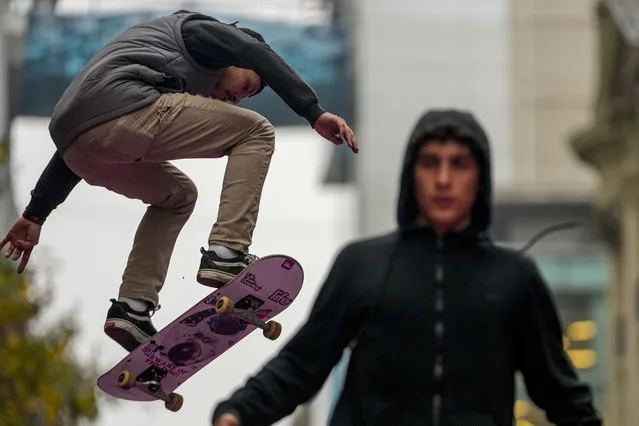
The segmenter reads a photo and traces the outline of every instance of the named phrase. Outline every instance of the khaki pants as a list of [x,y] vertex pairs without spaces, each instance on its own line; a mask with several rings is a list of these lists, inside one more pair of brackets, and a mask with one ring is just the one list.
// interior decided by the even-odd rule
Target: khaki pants
[[262,190],[274,149],[274,129],[266,119],[255,112],[219,101],[185,94],[167,94],[159,98],[154,104],[91,129],[79,136],[64,153],[63,158],[70,168],[90,185],[99,186],[133,199],[138,199],[149,205],[138,227],[122,280],[119,296],[145,300],[157,306],[159,292],[164,284],[170,260],[178,235],[193,211],[197,197],[197,189],[190,178],[167,161],[190,158],[218,158],[228,155],[217,219],[207,240],[246,253],[250,245],[257,218]]

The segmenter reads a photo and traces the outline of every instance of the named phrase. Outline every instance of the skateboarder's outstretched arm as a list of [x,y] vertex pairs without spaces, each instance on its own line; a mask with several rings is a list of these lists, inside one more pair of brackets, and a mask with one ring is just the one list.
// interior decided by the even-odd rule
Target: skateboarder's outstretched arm
[[316,93],[285,60],[266,44],[255,39],[233,25],[225,24],[218,21],[206,19],[187,21],[183,26],[181,31],[188,51],[194,59],[205,67],[214,69],[232,66],[248,69],[255,71],[289,107],[298,115],[305,118],[318,134],[335,144],[345,143],[356,154],[359,149],[354,133],[342,118],[326,111],[320,105]]
[[42,220],[46,219],[51,212],[66,200],[70,193],[81,180],[67,165],[59,153],[56,151],[43,171],[37,182],[35,187],[31,192],[31,198],[30,202],[25,209],[25,215],[32,215],[41,218]]
[[[363,316],[363,299],[349,283],[349,274],[352,268],[347,267],[352,264],[349,247],[345,247],[338,256],[311,310],[309,317],[303,326],[283,348],[278,355],[267,363],[258,374],[248,380],[244,387],[238,390],[227,400],[223,402],[213,411],[213,425],[270,425],[293,412],[297,406],[310,400],[321,388],[334,367],[341,358],[343,351],[353,338],[362,322]],[[238,422],[225,422],[223,417],[236,418]]]
[[24,211],[0,242],[0,250],[7,248],[4,252],[5,258],[10,258],[15,261],[22,258],[16,272],[22,273],[26,266],[33,248],[38,244],[42,225],[50,213],[65,200],[81,179],[66,164],[61,156],[56,151],[43,171],[31,193],[31,199]]

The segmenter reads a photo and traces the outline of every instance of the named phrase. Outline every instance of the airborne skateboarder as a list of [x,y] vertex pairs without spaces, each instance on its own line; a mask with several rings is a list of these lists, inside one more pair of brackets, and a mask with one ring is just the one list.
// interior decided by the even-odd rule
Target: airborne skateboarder
[[355,137],[344,119],[323,110],[314,91],[265,42],[261,35],[249,29],[223,23],[211,17],[184,10],[130,27],[107,43],[86,65],[63,94],[53,112],[49,129],[57,150],[44,170],[31,194],[31,201],[0,244],[1,250],[8,244],[5,256],[19,262],[18,273],[23,271],[40,236],[41,227],[52,210],[62,203],[80,180],[144,202],[149,206],[139,225],[122,279],[118,300],[113,299],[105,323],[105,332],[129,352],[157,331],[149,318],[156,308],[177,237],[193,210],[198,190],[189,177],[168,162],[175,159],[228,157],[217,218],[208,236],[209,248],[203,249],[196,280],[207,286],[220,287],[257,258],[248,251],[257,220],[261,195],[274,147],[274,127],[261,115],[235,105],[241,100],[259,94],[267,84],[298,114],[306,119],[319,135],[336,144],[346,143],[353,152],[359,152]]

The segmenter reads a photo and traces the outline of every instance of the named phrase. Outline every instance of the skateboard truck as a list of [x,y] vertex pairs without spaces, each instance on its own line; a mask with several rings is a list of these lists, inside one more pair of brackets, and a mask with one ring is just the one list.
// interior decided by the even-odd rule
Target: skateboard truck
[[180,394],[174,393],[167,394],[163,392],[159,381],[150,380],[140,381],[131,373],[127,370],[123,370],[119,375],[117,383],[118,387],[127,390],[135,387],[152,396],[164,401],[167,409],[176,413],[182,406],[183,402],[183,398]]
[[271,340],[275,340],[280,336],[282,329],[281,324],[276,321],[272,321],[265,322],[258,317],[252,309],[236,309],[231,299],[225,296],[221,296],[218,300],[215,305],[216,313],[221,314],[234,316],[246,322],[261,328],[265,337]]

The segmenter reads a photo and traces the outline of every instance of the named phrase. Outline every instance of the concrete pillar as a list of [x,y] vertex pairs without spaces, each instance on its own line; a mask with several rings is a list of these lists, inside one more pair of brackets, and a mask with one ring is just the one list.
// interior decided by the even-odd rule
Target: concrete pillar
[[10,66],[17,65],[15,52],[22,36],[21,32],[24,28],[23,21],[14,16],[10,16],[7,0],[0,0],[0,226],[4,229],[9,229],[15,220],[18,213],[14,203],[11,184],[9,153],[9,140],[11,117],[11,106],[10,101],[11,85],[18,83],[10,81]]
[[620,275],[619,271],[620,267],[619,257],[615,256],[611,256],[610,261],[611,265],[610,270],[611,272],[610,283],[607,288],[606,294],[608,302],[606,308],[609,312],[606,325],[606,336],[608,336],[608,342],[605,353],[608,368],[605,392],[605,401],[599,401],[599,405],[603,412],[607,424],[616,425],[621,425],[626,424],[616,403],[623,394],[622,390],[619,385],[620,379],[624,376],[619,373],[623,370],[612,363],[618,359],[620,352],[619,344],[622,340],[617,338],[620,328],[620,318],[617,307],[621,302],[619,287]]
[[623,383],[619,387],[619,395],[623,404],[620,411],[626,425],[630,425],[630,419],[636,419],[639,413],[636,402],[637,392],[637,381],[639,377],[637,373],[637,335],[636,306],[637,295],[635,282],[639,274],[636,256],[639,251],[639,218],[638,199],[636,195],[620,201],[620,205],[623,233],[620,257],[620,279],[619,286],[622,300],[619,306],[624,323],[623,337],[625,349],[624,354],[617,367],[621,370],[618,378],[623,379]]
[[639,405],[637,401],[639,386],[639,332],[638,319],[639,285],[639,192],[639,129],[636,111],[639,101],[635,94],[639,85],[639,47],[633,43],[633,37],[624,37],[624,31],[609,7],[609,2],[602,0],[597,6],[599,26],[599,84],[591,127],[573,135],[570,142],[577,156],[596,170],[600,177],[596,199],[601,233],[609,248],[612,271],[608,290],[609,302],[608,308],[609,320],[606,399],[603,405],[606,423],[618,426],[634,425],[639,415]]

